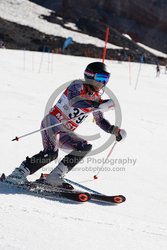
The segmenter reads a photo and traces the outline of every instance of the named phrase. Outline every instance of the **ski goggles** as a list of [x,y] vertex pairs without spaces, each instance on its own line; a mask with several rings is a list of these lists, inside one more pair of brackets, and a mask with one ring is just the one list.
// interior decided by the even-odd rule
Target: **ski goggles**
[[96,73],[94,77],[94,81],[95,80],[98,82],[105,84],[109,81],[110,76],[106,74],[98,73]]

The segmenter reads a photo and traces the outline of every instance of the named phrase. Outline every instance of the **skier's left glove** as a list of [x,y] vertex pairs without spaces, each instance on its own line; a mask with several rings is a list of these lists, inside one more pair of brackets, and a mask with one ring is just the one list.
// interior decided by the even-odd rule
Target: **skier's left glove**
[[116,137],[116,141],[118,142],[125,139],[127,135],[126,131],[123,129],[121,129],[117,126],[111,126],[109,130],[109,133],[114,134]]

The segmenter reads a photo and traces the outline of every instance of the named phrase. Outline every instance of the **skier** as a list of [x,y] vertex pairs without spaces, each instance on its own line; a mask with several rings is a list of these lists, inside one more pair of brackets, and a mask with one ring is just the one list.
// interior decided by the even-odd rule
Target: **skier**
[[92,148],[92,145],[82,138],[78,136],[73,132],[83,121],[88,116],[87,112],[92,112],[96,123],[103,130],[116,136],[116,140],[120,141],[126,137],[126,132],[118,127],[110,124],[103,116],[102,108],[112,106],[114,109],[114,104],[112,100],[102,100],[101,96],[108,81],[109,81],[110,75],[106,65],[100,62],[93,62],[87,66],[84,72],[84,80],[74,80],[66,89],[56,104],[51,110],[48,115],[45,116],[41,124],[41,128],[45,128],[49,126],[63,122],[63,123],[49,129],[41,131],[44,150],[31,157],[27,157],[18,168],[15,169],[7,178],[8,181],[15,183],[22,184],[27,181],[27,176],[36,172],[42,167],[57,158],[58,154],[58,150],[62,148],[70,150],[70,153],[66,155],[46,178],[45,182],[51,185],[72,189],[73,187],[64,180],[64,176],[89,153]]
[[160,75],[160,67],[158,63],[156,66],[156,77],[159,77]]
[[167,74],[167,63],[165,66],[165,74]]

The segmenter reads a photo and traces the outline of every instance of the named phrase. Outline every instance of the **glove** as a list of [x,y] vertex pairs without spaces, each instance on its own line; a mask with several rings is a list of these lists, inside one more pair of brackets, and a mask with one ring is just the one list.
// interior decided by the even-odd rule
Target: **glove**
[[115,135],[116,137],[116,141],[118,142],[125,139],[127,135],[126,131],[123,129],[118,128],[120,127],[115,126],[111,126],[110,130],[109,131],[110,133]]
[[127,135],[126,131],[124,129],[120,129],[120,130],[117,136],[116,137],[116,141],[118,141],[118,142],[125,139]]

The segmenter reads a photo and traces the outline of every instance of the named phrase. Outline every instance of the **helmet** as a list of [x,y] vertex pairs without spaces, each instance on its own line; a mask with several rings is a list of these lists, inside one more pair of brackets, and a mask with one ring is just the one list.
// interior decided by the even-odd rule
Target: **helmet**
[[105,64],[100,62],[94,62],[89,64],[88,64],[84,72],[84,76],[86,83],[87,83],[91,86],[92,90],[97,91],[98,91],[105,87],[105,86],[109,80],[110,76],[110,73]]

